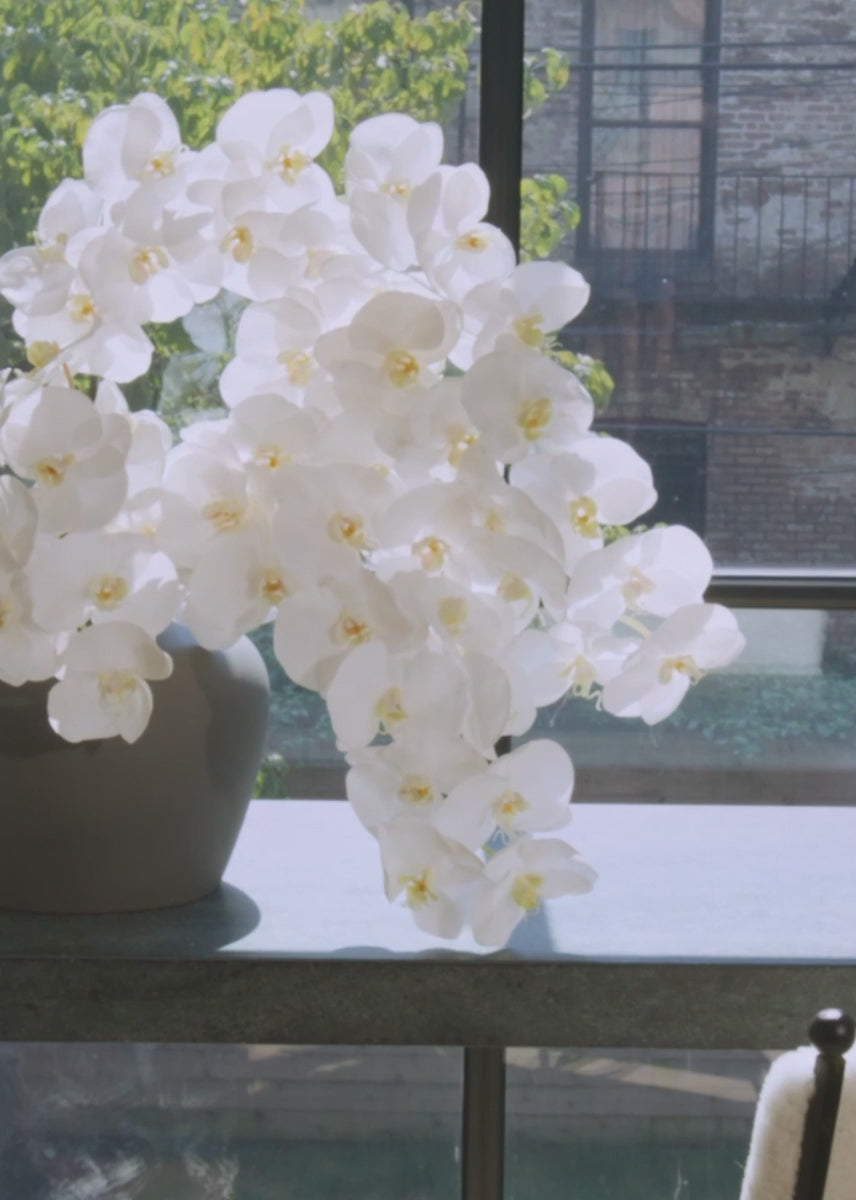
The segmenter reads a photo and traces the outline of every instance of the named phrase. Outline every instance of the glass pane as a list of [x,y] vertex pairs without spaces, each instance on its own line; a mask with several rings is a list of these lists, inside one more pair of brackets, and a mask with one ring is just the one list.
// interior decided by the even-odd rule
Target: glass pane
[[[626,49],[597,52],[593,74],[593,109],[595,120],[612,122],[639,121],[658,123],[700,121],[702,114],[702,99],[699,72],[673,69],[676,63],[694,64],[699,58],[699,48],[683,50],[650,48],[642,39],[637,43],[628,37]],[[661,62],[669,64],[661,69],[651,69]]]
[[[832,350],[836,328],[845,314],[841,294],[856,252],[856,178],[829,174],[773,173],[750,170],[720,173],[716,186],[718,256],[715,262],[716,288],[738,299],[793,300],[811,301],[824,296],[832,305],[825,323],[831,326]],[[824,349],[830,335],[823,332]]]
[[[554,27],[541,0],[528,0],[527,41],[531,51],[548,46],[567,55],[569,78],[525,124],[524,175],[549,181],[559,176],[576,205],[574,229],[562,221],[554,183],[541,185],[556,221],[550,239],[545,218],[524,208],[525,254],[561,257],[582,271],[593,287],[590,305],[560,338],[565,348],[602,360],[616,385],[611,395],[600,392],[602,426],[654,454],[661,505],[643,518],[683,522],[703,533],[719,566],[856,568],[856,444],[852,400],[856,360],[856,139],[839,117],[856,92],[856,68],[841,56],[840,41],[856,39],[853,14],[821,41],[809,11],[788,3],[772,23],[733,4],[583,0]],[[658,117],[670,122],[692,89],[704,83],[704,106],[684,105],[694,126],[657,125],[650,105],[665,95]],[[706,38],[710,43],[702,71],[676,69],[700,58]]]
[[339,1047],[0,1044],[0,1194],[13,1200],[280,1200],[457,1200],[462,1055],[455,1050]]
[[634,34],[637,42],[670,49],[680,49],[685,46],[697,48],[703,37],[705,14],[705,0],[635,0],[631,3],[599,3],[595,0],[594,10],[595,43],[598,48],[624,48]]
[[699,159],[701,139],[698,129],[610,128],[595,127],[592,134],[593,167],[589,207],[592,244],[600,250],[685,252],[695,248],[698,236],[699,207],[697,165]]
[[600,711],[592,701],[573,697],[541,712],[529,737],[550,736],[562,742],[571,755],[578,773],[573,796],[580,801],[845,805],[853,803],[853,779],[856,772],[856,613],[789,610],[737,610],[737,618],[748,643],[745,652],[732,666],[699,681],[675,713],[652,728],[637,720],[622,720]]
[[733,1200],[739,1193],[758,1090],[773,1055],[765,1052],[714,1052],[610,1050],[519,1050],[508,1051],[509,1106],[507,1160],[507,1194],[510,1200],[559,1200],[572,1194],[586,1200],[667,1200]]
[[704,28],[704,0],[644,0],[633,4],[594,4],[594,29],[593,114],[596,120],[697,121],[702,118],[700,73],[687,68],[700,62]]

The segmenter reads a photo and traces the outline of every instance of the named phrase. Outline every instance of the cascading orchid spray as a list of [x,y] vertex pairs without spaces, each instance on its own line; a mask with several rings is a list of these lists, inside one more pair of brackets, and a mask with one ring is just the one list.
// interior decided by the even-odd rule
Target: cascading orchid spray
[[[141,736],[170,661],[155,639],[173,618],[186,622],[202,645],[215,649],[272,620],[276,654],[291,679],[324,695],[339,745],[348,758],[347,793],[359,817],[378,840],[389,899],[403,898],[422,930],[452,939],[469,923],[480,943],[501,944],[542,899],[590,889],[596,874],[561,837],[575,776],[566,751],[543,738],[496,756],[497,740],[529,731],[538,708],[571,691],[618,715],[664,719],[698,677],[736,657],[744,642],[729,611],[702,602],[713,566],[703,543],[686,528],[656,528],[607,543],[606,528],[634,523],[656,500],[650,469],[629,445],[592,433],[593,403],[581,380],[557,362],[555,333],[584,309],[590,290],[565,263],[517,263],[509,240],[485,220],[489,186],[478,166],[441,166],[442,131],[400,114],[377,116],[353,129],[341,196],[316,160],[332,136],[334,114],[329,96],[278,89],[243,96],[223,116],[213,145],[189,151],[166,103],[146,93],[95,118],[83,148],[84,179],[62,182],[43,207],[34,244],[0,259],[0,291],[11,303],[32,371],[5,374],[0,402],[0,680],[13,684],[55,676],[47,711],[53,729],[69,740]],[[177,446],[156,413],[130,413],[119,386],[147,372],[153,351],[144,326],[182,318],[223,291],[242,298],[235,353],[219,380],[226,416],[189,425]],[[92,398],[75,385],[81,375],[100,380]]]

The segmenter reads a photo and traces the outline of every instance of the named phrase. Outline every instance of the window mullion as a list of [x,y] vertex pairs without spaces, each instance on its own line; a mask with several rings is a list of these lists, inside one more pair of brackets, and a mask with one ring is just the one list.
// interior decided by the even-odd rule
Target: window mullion
[[520,185],[522,170],[523,67],[524,45],[524,0],[485,0],[482,17],[479,158],[491,186],[491,198],[488,219],[502,229],[517,249],[520,235]]

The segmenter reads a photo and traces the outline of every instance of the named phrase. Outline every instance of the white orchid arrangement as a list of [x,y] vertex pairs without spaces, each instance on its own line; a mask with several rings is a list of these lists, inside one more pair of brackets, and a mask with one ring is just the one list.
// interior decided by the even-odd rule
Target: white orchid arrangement
[[[512,244],[486,217],[489,184],[476,165],[441,166],[442,130],[397,113],[367,120],[351,134],[342,196],[316,160],[334,129],[330,98],[280,89],[245,95],[223,116],[214,143],[198,153],[183,147],[175,117],[159,97],[146,93],[95,118],[83,148],[84,180],[65,180],[43,206],[34,244],[0,259],[0,291],[11,303],[32,371],[6,372],[0,402],[0,666],[6,684],[56,678],[47,698],[48,721],[63,738],[140,737],[152,709],[152,689],[172,668],[156,637],[176,617],[213,650],[272,620],[276,655],[292,680],[325,696],[338,744],[348,757],[347,793],[360,819],[379,841],[388,898],[403,897],[422,930],[451,939],[468,923],[481,944],[501,944],[542,899],[590,889],[596,874],[556,832],[567,824],[574,773],[568,754],[551,740],[535,739],[499,755],[497,741],[528,732],[539,708],[571,691],[618,715],[658,722],[673,710],[694,680],[737,655],[743,640],[729,611],[702,602],[713,566],[703,543],[686,528],[655,528],[609,541],[606,530],[633,522],[656,501],[650,469],[627,443],[591,432],[593,403],[581,379],[556,361],[554,334],[583,310],[589,289],[577,271],[557,262],[516,263]],[[131,412],[119,387],[148,371],[153,353],[144,326],[183,317],[224,290],[246,302],[219,386],[228,415],[190,424],[176,446],[164,421],[152,411]]]

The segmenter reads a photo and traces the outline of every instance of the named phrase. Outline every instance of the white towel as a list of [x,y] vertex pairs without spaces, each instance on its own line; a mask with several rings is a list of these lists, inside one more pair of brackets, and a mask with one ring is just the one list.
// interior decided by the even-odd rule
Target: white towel
[[[781,1055],[772,1065],[762,1087],[756,1112],[740,1200],[792,1200],[799,1162],[803,1131],[808,1104],[814,1085],[814,1071],[818,1052],[812,1047],[802,1047]],[[845,1055],[844,1079],[824,1200],[852,1200],[856,1194],[856,1047]]]

